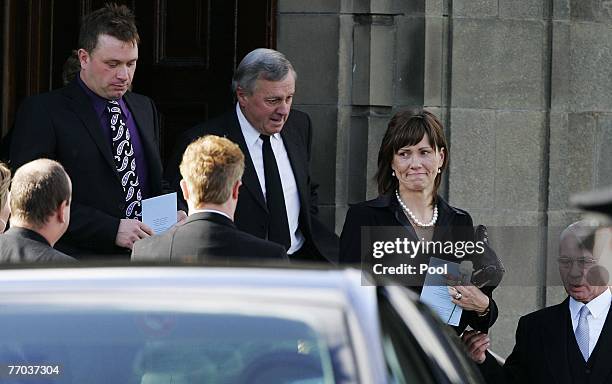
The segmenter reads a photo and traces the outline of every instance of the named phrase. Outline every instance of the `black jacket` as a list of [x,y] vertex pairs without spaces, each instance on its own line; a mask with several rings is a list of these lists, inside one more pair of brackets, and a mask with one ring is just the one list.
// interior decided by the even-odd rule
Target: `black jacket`
[[[370,236],[387,236],[387,233],[376,231],[378,227],[389,227],[390,233],[394,239],[398,235],[411,241],[418,241],[417,234],[399,205],[394,194],[385,194],[375,199],[352,205],[348,210],[340,240],[340,262],[351,264],[360,263],[362,259],[362,247],[365,255],[371,255],[370,248],[372,241],[362,244],[361,232],[363,228],[373,227]],[[445,200],[437,196],[438,218],[434,228],[432,241],[443,242],[457,242],[474,241],[474,232],[472,218],[466,211],[450,206]],[[464,311],[459,325],[456,329],[461,333],[468,324],[476,330],[486,331],[497,320],[498,310],[492,295],[493,287],[483,287],[482,291],[490,298],[490,311],[488,315],[480,317],[473,311]],[[409,262],[413,265],[429,262],[429,257],[433,256],[455,262],[459,262],[464,259],[473,261],[476,266],[477,262],[470,253],[460,260],[451,254],[419,255]],[[415,285],[409,284],[410,288],[420,293],[423,283],[422,279],[418,280],[418,277],[409,281],[417,280]],[[398,265],[407,259],[395,258],[386,258],[387,263]],[[372,261],[365,258],[364,263]],[[379,240],[389,240],[383,237]]]
[[[494,383],[532,384],[547,383],[570,384],[579,382],[572,380],[570,367],[572,355],[567,348],[571,346],[577,348],[571,322],[569,306],[569,297],[561,303],[542,309],[522,317],[519,321],[516,333],[516,342],[512,352],[505,362],[503,368],[499,366],[494,358],[488,354],[484,363],[479,366],[487,382]],[[612,313],[612,309],[609,311],[599,338],[589,360],[588,375],[588,384],[603,384],[612,383]],[[584,360],[579,355],[579,363],[584,365]]]
[[0,263],[7,263],[38,262],[74,262],[75,259],[51,247],[45,238],[36,232],[25,228],[17,227],[12,227],[5,233],[0,235]]
[[[262,239],[266,238],[268,229],[269,215],[264,196],[239,123],[235,109],[188,130],[179,139],[174,152],[166,168],[166,178],[181,196],[179,184],[181,178],[179,167],[184,151],[190,143],[199,137],[210,134],[227,138],[238,145],[245,156],[245,167],[234,222],[239,229]],[[338,237],[324,226],[317,218],[318,208],[317,185],[311,181],[309,166],[310,166],[312,131],[310,119],[307,114],[292,109],[281,132],[281,136],[288,154],[300,197],[299,227],[306,240],[305,246],[314,253],[310,255],[310,260],[336,262],[338,249]]]
[[[72,255],[93,254],[119,254],[128,251],[114,245],[121,217],[125,219],[125,196],[112,155],[111,143],[104,136],[102,128],[89,98],[78,83],[74,82],[58,90],[27,98],[22,104],[17,114],[10,152],[10,159],[13,170],[30,161],[40,158],[54,159],[62,163],[72,182],[71,220],[67,231],[57,244],[57,248]],[[159,152],[159,123],[156,109],[151,99],[128,91],[123,97],[133,116],[139,131],[148,168],[149,190],[152,197],[162,193],[162,167]]]

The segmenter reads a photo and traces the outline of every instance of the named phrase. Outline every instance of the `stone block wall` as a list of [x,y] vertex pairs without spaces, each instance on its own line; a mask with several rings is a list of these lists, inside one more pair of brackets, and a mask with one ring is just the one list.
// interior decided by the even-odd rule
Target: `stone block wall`
[[[326,223],[340,232],[348,204],[377,196],[373,178],[379,144],[391,114],[408,106],[425,106],[440,116],[445,124],[450,144],[450,165],[442,191],[452,204],[470,211],[475,221],[492,227],[492,240],[509,267],[505,284],[494,293],[500,308],[500,318],[492,331],[493,349],[506,356],[512,348],[518,317],[545,305],[555,304],[564,295],[561,288],[547,283],[556,280],[556,245],[560,229],[581,216],[568,205],[569,197],[577,192],[612,184],[612,162],[610,156],[612,136],[612,0],[320,0],[314,1],[278,0],[278,49],[288,55],[299,73],[295,108],[309,112],[315,125],[313,176],[321,184],[320,198]],[[522,228],[537,234],[521,240],[504,234],[506,226]]]

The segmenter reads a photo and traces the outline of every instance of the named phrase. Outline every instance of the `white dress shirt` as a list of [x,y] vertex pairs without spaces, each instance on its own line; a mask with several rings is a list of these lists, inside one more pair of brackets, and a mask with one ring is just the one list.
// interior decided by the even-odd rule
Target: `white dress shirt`
[[207,212],[214,213],[224,216],[233,221],[231,217],[227,214],[224,212],[218,210],[210,209],[194,209],[189,212],[189,216],[190,215],[197,213],[203,213]]
[[591,355],[596,345],[602,330],[611,305],[612,295],[610,289],[606,289],[604,292],[586,304],[577,301],[571,297],[569,298],[569,306],[574,333],[578,325],[579,317],[579,312],[585,304],[591,313],[587,316],[587,321],[589,325],[589,356]]
[[[300,249],[305,241],[304,237],[298,227],[299,223],[300,203],[296,180],[294,176],[289,158],[280,133],[270,136],[270,144],[276,160],[280,175],[283,192],[284,197],[291,240],[291,245],[287,253],[291,255]],[[236,111],[243,135],[252,161],[265,199],[266,193],[266,189],[262,149],[263,141],[260,137],[260,132],[255,129],[245,117],[237,102],[236,107]]]

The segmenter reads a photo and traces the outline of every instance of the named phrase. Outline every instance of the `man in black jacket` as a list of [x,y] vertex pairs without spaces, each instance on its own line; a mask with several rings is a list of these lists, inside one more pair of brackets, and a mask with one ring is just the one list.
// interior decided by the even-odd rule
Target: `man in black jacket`
[[476,331],[466,332],[463,337],[472,358],[478,365],[488,383],[583,383],[602,384],[612,382],[612,366],[609,362],[612,358],[612,314],[610,310],[612,295],[608,286],[609,276],[600,265],[601,254],[593,251],[597,228],[584,220],[571,225],[561,233],[558,262],[561,278],[569,297],[559,304],[536,311],[521,318],[516,331],[516,343],[512,352],[501,368],[497,362],[487,351],[489,340],[487,335]]
[[162,194],[162,168],[159,153],[159,123],[156,109],[151,99],[129,91],[136,67],[139,38],[133,14],[127,7],[110,4],[84,17],[80,30],[78,56],[81,68],[77,76],[68,86],[55,91],[27,98],[18,110],[10,152],[10,161],[14,169],[36,158],[50,158],[62,163],[73,183],[72,221],[65,235],[58,244],[58,248],[72,255],[122,255],[127,258],[134,242],[153,233],[150,227],[140,221],[142,199]]
[[309,115],[291,108],[295,89],[296,72],[283,54],[274,50],[259,48],[245,56],[235,71],[232,85],[237,102],[234,108],[223,115],[192,128],[179,138],[177,147],[168,165],[166,179],[177,189],[179,179],[178,164],[187,145],[195,139],[207,134],[225,137],[238,144],[245,156],[245,168],[242,188],[235,215],[235,223],[238,228],[255,236],[275,242],[284,246],[291,259],[337,262],[338,238],[317,219],[317,186],[311,181],[309,168],[311,155],[312,128]]
[[70,217],[71,184],[70,179],[60,164],[54,161],[46,159],[39,159],[24,165],[17,170],[13,179],[10,202],[12,214],[11,221],[11,228],[5,233],[0,236],[0,262],[5,263],[34,262],[63,262],[74,261],[74,259],[54,249],[54,245],[67,229]]
[[287,260],[284,248],[276,243],[266,241],[237,229],[233,223],[244,167],[244,156],[237,145],[227,139],[210,135],[199,139],[188,146],[183,156],[180,168],[183,178],[180,182],[182,193],[189,206],[189,215],[185,222],[160,235],[145,239],[136,242],[132,252],[132,261],[206,261],[211,260],[227,262],[242,260],[276,259],[280,261]]

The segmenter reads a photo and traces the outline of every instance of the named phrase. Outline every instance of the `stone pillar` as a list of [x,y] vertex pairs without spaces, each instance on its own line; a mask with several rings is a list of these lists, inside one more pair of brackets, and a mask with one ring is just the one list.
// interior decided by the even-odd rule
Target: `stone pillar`
[[298,71],[297,93],[294,107],[309,113],[315,125],[315,132],[312,171],[315,180],[321,184],[319,197],[327,223],[340,233],[348,204],[375,197],[377,193],[372,178],[376,170],[376,158],[381,139],[389,119],[397,108],[423,105],[423,85],[425,61],[424,34],[424,1],[380,0],[327,0],[315,1],[279,0],[278,49],[286,54]]

